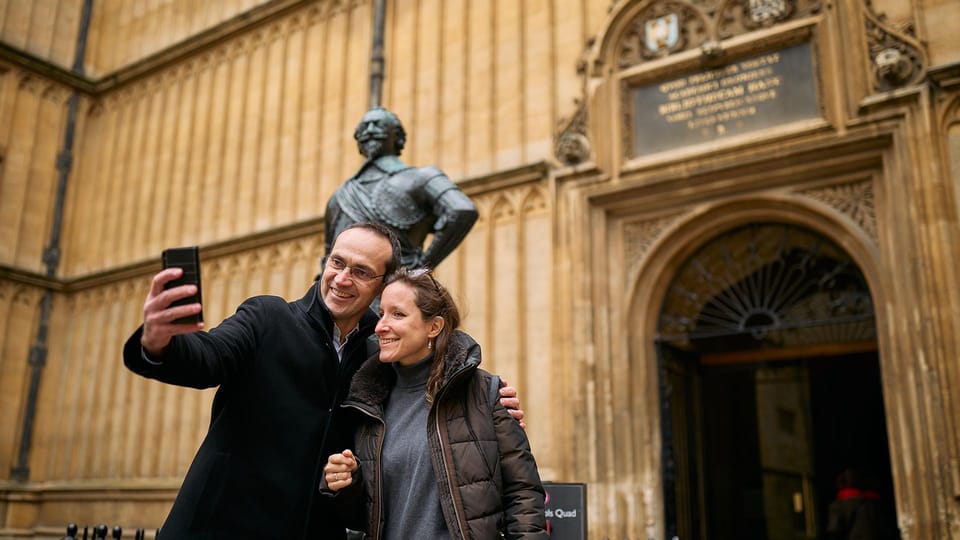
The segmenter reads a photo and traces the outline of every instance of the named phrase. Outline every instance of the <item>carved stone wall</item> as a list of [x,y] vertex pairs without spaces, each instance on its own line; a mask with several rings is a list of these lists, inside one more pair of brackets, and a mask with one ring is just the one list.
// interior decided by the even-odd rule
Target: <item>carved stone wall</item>
[[[904,538],[960,538],[958,466],[960,321],[958,190],[960,53],[951,24],[960,14],[955,2],[775,0],[421,0],[387,3],[387,76],[383,103],[399,115],[410,135],[404,161],[443,168],[477,202],[481,217],[464,243],[437,271],[463,307],[465,328],[484,346],[484,366],[518,386],[528,418],[528,432],[544,479],[588,484],[589,538],[661,538],[665,535],[659,388],[653,339],[667,284],[694,250],[719,232],[755,222],[782,222],[816,231],[842,248],[862,269],[878,311],[877,336],[895,475],[897,507]],[[259,292],[299,298],[318,269],[323,206],[330,192],[361,163],[350,134],[366,106],[370,0],[242,0],[214,3],[96,1],[88,52],[89,79],[62,73],[77,38],[68,30],[80,1],[11,2],[0,18],[0,134],[0,538],[60,538],[65,523],[83,516],[152,529],[161,522],[205,428],[212,393],[177,389],[132,376],[119,365],[119,346],[140,320],[146,288],[162,247],[201,244],[207,317],[211,324],[229,315],[243,298]],[[654,81],[706,69],[799,40],[811,43],[820,117],[728,140],[636,158],[624,150],[623,80]],[[42,377],[28,482],[9,479],[19,446],[41,299],[46,289],[54,292],[48,358]],[[63,260],[57,277],[43,276],[42,254],[52,228],[57,158],[65,133],[67,98],[75,88],[82,92],[63,231]]]
[[67,101],[71,91],[62,85],[15,67],[2,70],[0,89],[0,119],[4,120],[0,133],[0,152],[3,156],[0,171],[0,221],[0,264],[13,265],[36,272],[42,271],[41,253],[48,238],[49,223],[55,194],[57,177],[55,165],[62,143]]
[[[932,12],[943,16],[942,5],[923,7],[888,2],[690,1],[614,1],[604,27],[586,46],[582,110],[563,126],[556,156],[569,166],[558,174],[559,253],[571,258],[575,276],[561,282],[572,291],[566,305],[571,314],[558,349],[580,351],[563,356],[574,388],[585,389],[575,400],[576,420],[605,444],[573,441],[576,453],[590,455],[592,510],[606,536],[635,538],[666,535],[662,478],[659,387],[654,339],[667,285],[695,248],[721,232],[754,223],[780,222],[818,231],[855,260],[866,280],[877,312],[876,329],[899,520],[904,538],[960,538],[950,516],[955,514],[958,401],[949,397],[960,380],[951,360],[956,350],[957,279],[948,260],[956,256],[960,231],[958,185],[951,171],[957,85],[957,49],[944,57],[948,39],[930,34]],[[799,41],[809,43],[814,56],[813,86],[818,94],[820,118],[770,128],[749,136],[635,156],[622,135],[644,121],[623,92],[625,82],[648,85],[721,67],[734,60],[785,47]],[[941,457],[921,464],[915,456],[930,451]],[[933,49],[941,51],[939,66],[930,62]],[[568,148],[590,148],[590,152],[569,152]]]
[[0,12],[0,39],[5,43],[47,60],[64,68],[69,68],[73,62],[83,2],[74,0],[44,0],[36,2],[7,2]]

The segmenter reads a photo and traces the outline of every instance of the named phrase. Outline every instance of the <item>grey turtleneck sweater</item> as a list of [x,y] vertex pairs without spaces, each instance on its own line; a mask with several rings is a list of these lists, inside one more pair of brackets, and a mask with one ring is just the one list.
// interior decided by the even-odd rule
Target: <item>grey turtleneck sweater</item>
[[396,386],[392,389],[385,407],[385,433],[382,455],[382,481],[385,524],[383,539],[396,540],[415,538],[446,539],[450,538],[444,519],[428,445],[426,429],[429,406],[426,400],[426,384],[434,357],[431,353],[427,358],[412,366],[393,365],[397,374]]

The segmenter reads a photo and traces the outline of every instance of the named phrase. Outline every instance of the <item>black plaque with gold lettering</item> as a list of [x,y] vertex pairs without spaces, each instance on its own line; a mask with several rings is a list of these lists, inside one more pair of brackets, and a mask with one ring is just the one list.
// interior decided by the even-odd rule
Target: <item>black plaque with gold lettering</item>
[[775,51],[743,59],[719,68],[697,72],[683,77],[631,89],[633,107],[633,157],[640,156],[688,145],[701,143],[800,120],[820,117],[813,71],[813,62],[809,42]]

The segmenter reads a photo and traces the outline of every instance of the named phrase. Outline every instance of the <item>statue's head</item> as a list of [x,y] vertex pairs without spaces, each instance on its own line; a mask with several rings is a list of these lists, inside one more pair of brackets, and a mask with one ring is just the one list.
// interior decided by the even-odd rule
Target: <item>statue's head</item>
[[374,107],[365,113],[355,131],[354,137],[357,142],[360,153],[370,160],[387,155],[400,155],[404,146],[406,134],[404,128],[395,114],[381,107]]

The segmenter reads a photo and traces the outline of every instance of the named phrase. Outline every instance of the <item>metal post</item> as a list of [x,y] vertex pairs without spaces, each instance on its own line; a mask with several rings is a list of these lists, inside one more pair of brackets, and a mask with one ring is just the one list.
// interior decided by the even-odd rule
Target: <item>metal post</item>
[[[47,288],[42,299],[36,340],[29,353],[30,378],[22,424],[17,463],[11,468],[11,478],[16,481],[25,481],[29,479],[29,460],[42,372],[47,356],[47,339],[53,299],[53,289]],[[46,267],[46,276],[51,278],[55,277],[60,258],[60,242],[67,183],[72,166],[72,154],[79,101],[79,93],[75,90],[69,98],[65,131],[62,149],[57,156],[58,181],[50,240],[43,253],[43,260]],[[78,39],[72,71],[78,75],[83,75],[83,60],[85,53],[85,47],[93,4],[93,0],[85,0],[82,9]]]
[[386,0],[374,0],[373,7],[374,11],[373,30],[373,37],[371,53],[370,72],[370,109],[381,106],[382,88],[385,71],[385,62],[383,54],[383,43],[385,19],[385,4]]

